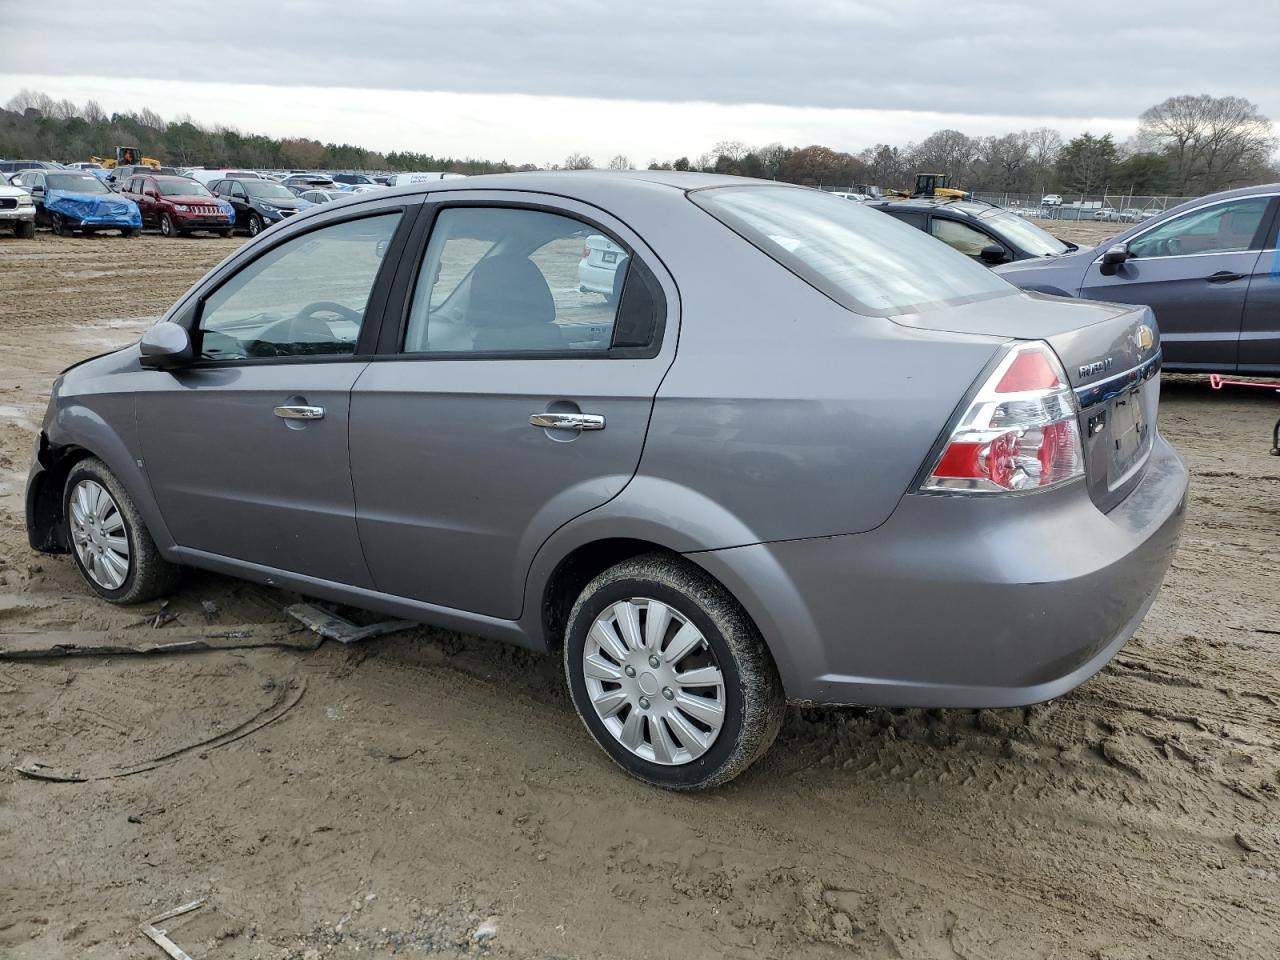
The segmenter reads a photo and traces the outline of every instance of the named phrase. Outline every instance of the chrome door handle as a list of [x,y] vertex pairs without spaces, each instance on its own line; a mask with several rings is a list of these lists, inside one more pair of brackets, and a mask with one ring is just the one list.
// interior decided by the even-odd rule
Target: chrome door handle
[[581,430],[588,431],[603,430],[605,426],[605,417],[600,415],[581,413],[542,413],[531,415],[529,419],[532,426],[550,429]]
[[325,415],[324,407],[305,405],[285,405],[275,407],[273,413],[279,418],[291,420],[313,420],[322,419]]

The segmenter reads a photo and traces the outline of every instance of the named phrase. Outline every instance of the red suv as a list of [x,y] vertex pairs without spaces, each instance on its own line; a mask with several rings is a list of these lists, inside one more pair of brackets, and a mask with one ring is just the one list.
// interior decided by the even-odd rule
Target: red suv
[[138,203],[144,227],[158,227],[162,235],[169,237],[185,236],[196,230],[212,231],[229,238],[233,231],[233,214],[199,182],[185,177],[160,175],[133,175],[123,185],[120,192]]

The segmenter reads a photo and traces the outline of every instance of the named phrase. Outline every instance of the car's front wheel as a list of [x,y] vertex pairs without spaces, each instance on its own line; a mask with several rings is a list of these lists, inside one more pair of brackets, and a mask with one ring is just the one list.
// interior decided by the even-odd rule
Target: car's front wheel
[[160,232],[165,238],[174,238],[179,234],[170,215],[166,212],[161,215],[159,226]]
[[34,220],[26,220],[18,223],[15,229],[15,237],[22,239],[34,239],[36,232]]
[[155,599],[176,586],[180,568],[163,560],[134,504],[118,480],[101,460],[91,457],[76,463],[68,476],[64,493],[64,517],[68,543],[79,571],[90,587],[104,599],[117,604],[133,604]]
[[564,662],[572,699],[579,714],[599,745],[628,773],[651,784],[677,790],[705,789],[728,782],[766,752],[779,730],[786,706],[777,670],[753,622],[728,592],[700,569],[679,557],[653,553],[623,562],[599,575],[585,587],[571,611],[564,646]]

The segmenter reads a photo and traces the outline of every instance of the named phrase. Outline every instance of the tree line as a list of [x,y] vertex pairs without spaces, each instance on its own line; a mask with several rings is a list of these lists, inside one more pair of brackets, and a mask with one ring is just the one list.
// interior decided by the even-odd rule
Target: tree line
[[[915,144],[877,144],[855,154],[820,145],[789,147],[777,142],[755,148],[738,141],[721,141],[703,155],[647,164],[650,169],[691,170],[764,178],[817,186],[875,185],[886,188],[911,187],[916,172],[949,173],[952,186],[973,191],[1077,194],[1196,195],[1242,185],[1280,179],[1273,126],[1254,103],[1234,96],[1185,95],[1170,98],[1141,113],[1136,137],[1118,144],[1110,134],[1085,133],[1070,140],[1048,127],[975,138],[953,129],[941,129]],[[72,161],[113,155],[115,145],[130,145],[165,163],[183,166],[371,170],[375,171],[438,170],[469,174],[541,169],[589,169],[599,165],[588,155],[573,152],[558,164],[524,164],[406,152],[379,153],[354,145],[241,133],[231,127],[206,127],[185,116],[168,122],[151,110],[107,114],[95,100],[81,105],[24,89],[0,111],[0,157]],[[634,168],[629,157],[619,154],[600,166],[615,169]]]

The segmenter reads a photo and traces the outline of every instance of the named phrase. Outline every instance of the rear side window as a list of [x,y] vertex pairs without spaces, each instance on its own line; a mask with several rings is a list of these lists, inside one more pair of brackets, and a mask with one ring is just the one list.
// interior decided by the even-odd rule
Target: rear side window
[[615,347],[649,346],[655,334],[655,281],[647,269],[637,268],[633,282],[629,252],[585,222],[546,211],[505,207],[443,208],[436,218],[417,281],[404,342],[405,353],[449,355],[599,355]]
[[933,217],[930,224],[930,231],[932,235],[954,249],[970,257],[979,257],[984,248],[996,242],[983,232],[958,221],[940,217]]
[[737,186],[696,190],[689,195],[703,209],[793,273],[845,307],[861,314],[888,316],[1011,295],[1017,290],[991,271],[924,234],[880,212],[818,191],[799,187]]

